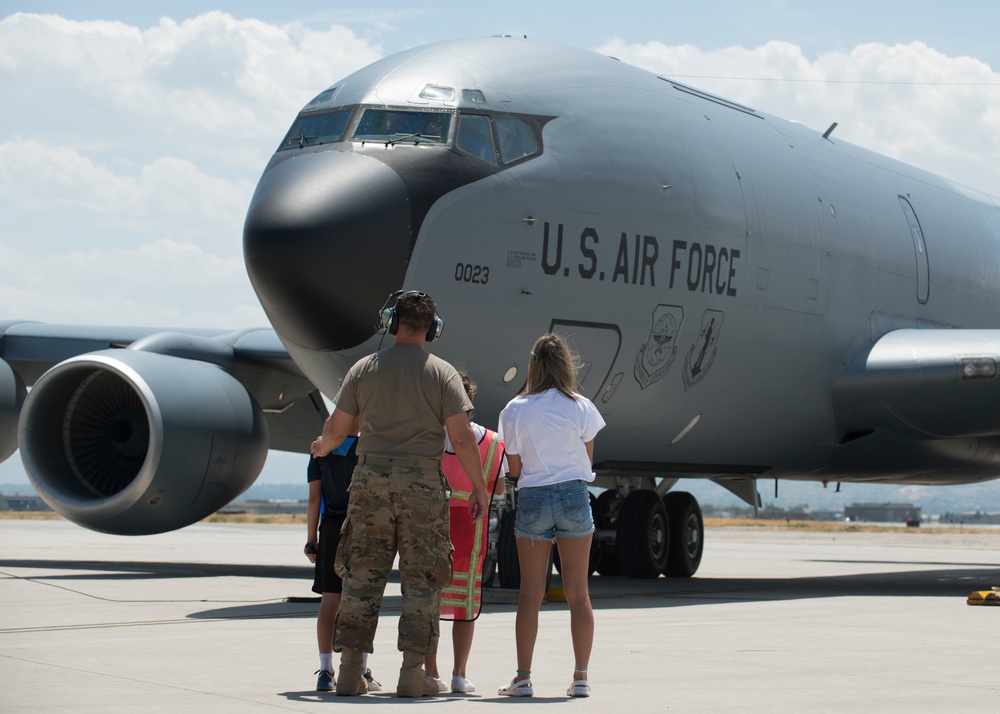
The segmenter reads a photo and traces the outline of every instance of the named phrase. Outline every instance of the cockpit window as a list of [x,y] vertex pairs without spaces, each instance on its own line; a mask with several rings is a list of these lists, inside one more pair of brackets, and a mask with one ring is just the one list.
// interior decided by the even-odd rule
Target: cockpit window
[[531,129],[523,119],[515,118],[499,118],[495,119],[500,148],[500,154],[503,161],[508,164],[537,152],[538,148]]
[[354,141],[380,141],[388,143],[400,142],[429,143],[444,143],[448,141],[452,117],[452,113],[420,111],[392,110],[368,108],[363,113],[353,135]]
[[333,95],[337,88],[333,87],[322,92],[310,101],[308,105],[314,105],[322,103],[328,101]]
[[491,164],[496,165],[496,159],[490,123],[488,117],[479,115],[468,115],[464,114],[460,116],[457,141],[458,148]]
[[296,148],[340,141],[351,115],[351,110],[339,110],[334,112],[303,114],[298,116],[278,149],[282,150]]

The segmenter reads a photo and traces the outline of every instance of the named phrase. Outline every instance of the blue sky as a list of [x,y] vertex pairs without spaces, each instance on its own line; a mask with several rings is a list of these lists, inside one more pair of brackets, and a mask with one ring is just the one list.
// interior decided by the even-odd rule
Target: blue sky
[[842,0],[836,3],[802,0],[748,2],[741,0],[610,2],[508,0],[496,3],[398,2],[371,3],[305,0],[297,2],[250,0],[215,2],[188,0],[125,2],[117,0],[34,0],[30,2],[0,2],[0,14],[18,11],[53,13],[75,20],[113,19],[142,27],[155,24],[162,15],[183,20],[216,8],[241,19],[254,18],[277,24],[299,22],[314,29],[340,23],[367,38],[379,41],[388,53],[433,41],[494,34],[525,34],[533,38],[594,49],[614,35],[636,44],[656,40],[670,45],[694,44],[706,51],[734,45],[755,46],[774,39],[797,43],[811,58],[824,51],[846,50],[868,42],[891,44],[922,40],[949,55],[969,54],[1000,67],[1000,44],[995,41],[996,21],[1000,16],[996,3],[973,0],[952,3],[924,0]]
[[[379,57],[428,42],[496,34],[522,35],[594,50],[821,130],[837,120],[839,137],[1000,196],[1000,44],[994,39],[1000,8],[995,2],[688,2],[578,2],[422,3],[111,1],[0,2],[0,318],[51,322],[242,328],[268,324],[247,279],[240,251],[244,213],[262,168],[300,107],[323,88]],[[280,456],[271,459],[261,480],[286,481],[299,464]],[[16,456],[0,466],[0,482],[24,479]]]

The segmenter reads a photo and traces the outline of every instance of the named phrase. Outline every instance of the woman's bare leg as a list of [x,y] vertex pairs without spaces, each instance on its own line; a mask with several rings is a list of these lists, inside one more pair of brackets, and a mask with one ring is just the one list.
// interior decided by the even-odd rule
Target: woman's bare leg
[[592,534],[582,537],[557,539],[562,570],[561,571],[563,587],[571,613],[571,631],[576,669],[573,680],[588,680],[587,670],[592,649],[594,633],[594,618],[589,593],[589,563]]
[[[533,652],[537,636],[539,609],[545,593],[545,587],[548,573],[551,545],[550,541],[516,538],[519,561],[521,581],[515,627],[517,658],[517,668],[519,672],[531,672]],[[515,681],[529,678],[528,674],[517,674]]]

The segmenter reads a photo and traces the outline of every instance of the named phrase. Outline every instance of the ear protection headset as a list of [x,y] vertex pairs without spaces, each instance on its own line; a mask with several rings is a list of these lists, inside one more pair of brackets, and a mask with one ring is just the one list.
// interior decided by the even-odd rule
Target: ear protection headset
[[[397,334],[399,323],[399,317],[396,307],[401,297],[431,297],[420,291],[409,291],[397,290],[390,294],[380,310],[379,317],[378,332],[393,335]],[[431,342],[440,337],[443,330],[443,321],[436,313],[425,337],[425,342]],[[391,307],[387,307],[391,301],[395,301]]]

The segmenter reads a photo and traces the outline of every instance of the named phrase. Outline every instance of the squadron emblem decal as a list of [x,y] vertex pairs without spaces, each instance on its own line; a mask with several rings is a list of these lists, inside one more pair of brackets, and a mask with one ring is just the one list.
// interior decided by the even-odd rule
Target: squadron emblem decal
[[723,323],[724,313],[716,310],[706,310],[703,315],[701,331],[696,341],[690,348],[684,361],[683,376],[686,392],[706,375],[711,367],[717,352],[717,342]]
[[661,379],[669,370],[676,356],[677,350],[676,339],[683,321],[684,313],[682,306],[658,304],[652,313],[651,328],[647,340],[640,348],[635,360],[634,377],[643,389]]

